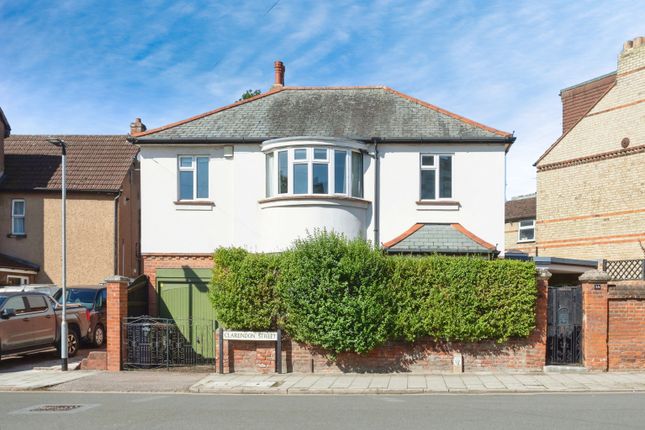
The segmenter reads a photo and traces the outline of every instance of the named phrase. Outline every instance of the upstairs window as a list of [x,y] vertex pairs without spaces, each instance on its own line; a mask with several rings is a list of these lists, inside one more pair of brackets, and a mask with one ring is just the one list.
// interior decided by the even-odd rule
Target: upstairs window
[[179,200],[186,200],[209,199],[209,156],[178,156],[178,194]]
[[535,220],[534,219],[530,220],[522,220],[519,222],[518,235],[518,242],[531,242],[535,241]]
[[12,202],[12,235],[16,235],[18,236],[26,234],[25,225],[25,214],[26,212],[25,201],[21,199],[13,199]]
[[452,190],[452,155],[420,154],[420,200],[451,199],[453,195]]
[[[271,197],[275,195],[304,195],[313,194],[336,195],[346,195],[363,198],[363,157],[360,152],[347,149],[309,147],[305,148],[290,148],[266,154],[266,196]],[[347,185],[351,183],[351,188]]]

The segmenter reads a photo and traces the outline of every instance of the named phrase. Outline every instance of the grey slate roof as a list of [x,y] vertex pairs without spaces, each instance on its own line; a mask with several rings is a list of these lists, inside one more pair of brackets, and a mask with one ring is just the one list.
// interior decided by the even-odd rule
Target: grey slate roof
[[384,244],[384,248],[389,252],[400,253],[434,253],[457,254],[491,254],[496,252],[495,247],[485,242],[466,230],[458,224],[437,224],[427,223],[425,224],[417,224],[405,233],[392,241]]
[[510,140],[512,135],[480,124],[385,87],[285,87],[192,118],[135,135],[138,142],[175,139],[235,139],[264,140],[270,138],[305,136],[360,138],[380,137],[389,139],[404,138],[489,139]]

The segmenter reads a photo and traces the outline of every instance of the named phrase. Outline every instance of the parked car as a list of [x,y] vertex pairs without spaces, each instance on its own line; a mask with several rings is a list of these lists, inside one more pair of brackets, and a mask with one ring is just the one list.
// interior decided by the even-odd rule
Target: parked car
[[[26,352],[54,346],[60,351],[61,341],[60,333],[61,307],[52,297],[45,293],[34,291],[20,291],[8,292],[0,292],[0,355],[10,353]],[[86,309],[77,305],[69,305],[66,314],[66,320],[68,324],[68,356],[72,357],[77,353],[83,333],[88,332],[89,322],[86,313]]]
[[37,291],[49,294],[53,297],[57,292],[60,288],[54,284],[24,284],[17,286],[0,286],[0,295],[4,292],[29,291]]
[[[84,307],[87,311],[88,318],[90,322],[87,333],[83,334],[85,339],[97,347],[102,347],[106,340],[106,319],[107,321],[106,308],[107,290],[105,285],[88,285],[86,286],[75,286],[67,288],[67,303],[72,304],[78,304]],[[61,302],[62,298],[62,290],[59,290],[54,297],[57,301]]]

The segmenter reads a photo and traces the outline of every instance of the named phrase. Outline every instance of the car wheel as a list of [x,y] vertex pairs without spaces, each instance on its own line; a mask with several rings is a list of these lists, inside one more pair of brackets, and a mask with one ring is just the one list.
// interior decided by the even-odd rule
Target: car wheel
[[[80,345],[80,337],[76,329],[69,328],[68,333],[67,339],[68,347],[68,357],[71,357],[75,356],[79,349]],[[59,342],[57,349],[60,353],[61,347],[61,343]]]
[[102,325],[96,325],[93,338],[93,342],[96,347],[101,347],[104,345],[105,341],[105,331]]

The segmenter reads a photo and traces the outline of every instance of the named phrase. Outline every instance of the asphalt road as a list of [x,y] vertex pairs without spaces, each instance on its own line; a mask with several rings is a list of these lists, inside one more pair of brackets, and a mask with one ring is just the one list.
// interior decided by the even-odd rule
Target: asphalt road
[[[251,396],[228,396],[177,394],[78,394],[43,392],[19,393],[0,393],[0,429],[67,429],[71,428],[116,429],[149,428],[154,429],[278,429],[282,430],[345,429],[550,429],[643,429],[645,425],[645,394],[618,394],[462,395],[340,396]],[[34,412],[30,410],[42,405],[84,405],[70,412]]]

